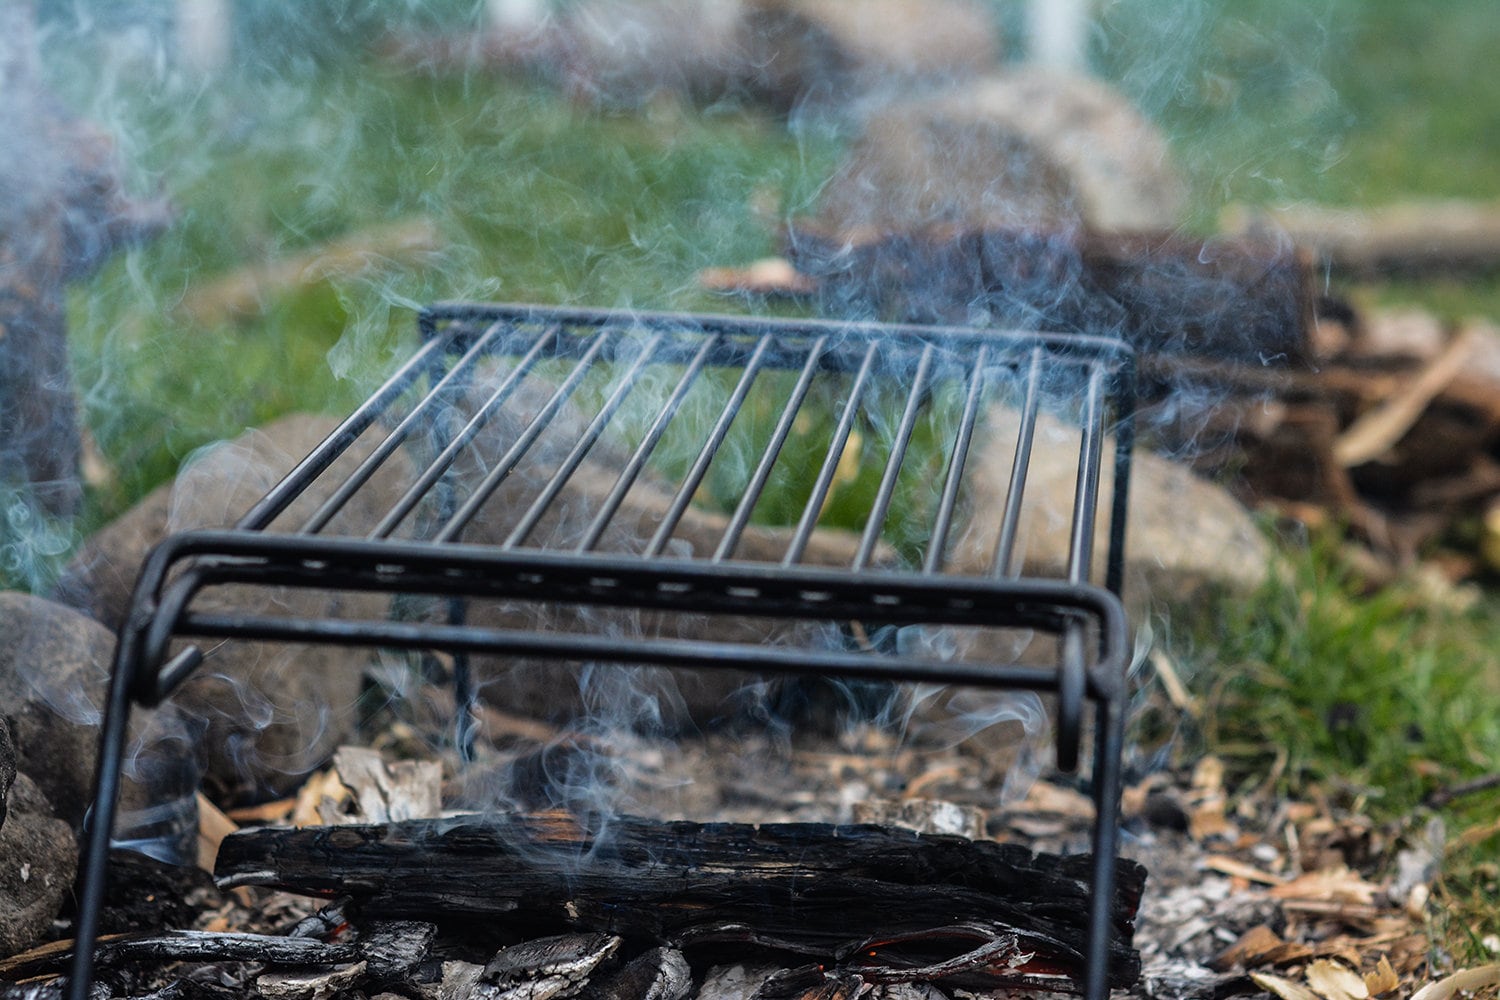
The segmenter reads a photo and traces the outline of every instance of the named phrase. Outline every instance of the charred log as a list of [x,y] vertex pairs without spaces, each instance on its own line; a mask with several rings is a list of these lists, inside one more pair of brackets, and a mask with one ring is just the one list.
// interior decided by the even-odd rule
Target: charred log
[[1120,335],[1142,352],[1203,355],[1258,364],[1303,359],[1314,310],[1308,263],[1289,245],[1253,240],[1197,240],[1166,233],[1092,234],[1067,231],[932,228],[912,233],[872,234],[825,233],[805,223],[788,234],[789,254],[798,271],[819,281],[824,311],[839,315],[869,315],[911,323],[970,323],[978,312],[990,325],[1075,333]]
[[[526,814],[379,825],[242,831],[224,840],[215,874],[222,886],[254,885],[325,897],[350,893],[367,914],[406,918],[476,913],[502,926],[576,928],[652,939],[690,949],[790,952],[849,967],[870,981],[965,975],[1027,983],[1039,977],[1080,977],[1085,946],[1091,858],[1035,855],[1021,847],[870,826],[701,824],[614,818],[593,831],[560,814]],[[1118,862],[1110,982],[1122,987],[1136,980],[1140,962],[1129,944],[1144,877],[1141,866]],[[1035,957],[1022,965],[1006,965],[1026,953]]]

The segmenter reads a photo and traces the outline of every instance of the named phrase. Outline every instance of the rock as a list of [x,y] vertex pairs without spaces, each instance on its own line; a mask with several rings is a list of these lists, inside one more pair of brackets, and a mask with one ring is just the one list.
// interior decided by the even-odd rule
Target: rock
[[[1270,545],[1248,511],[1225,490],[1193,474],[1190,470],[1139,447],[1134,454],[1127,519],[1125,596],[1135,621],[1152,605],[1184,604],[1213,591],[1249,593],[1268,580],[1274,561]],[[1028,474],[1020,540],[1022,573],[1056,578],[1066,571],[1071,516],[1077,479],[1078,431],[1043,413],[1038,418]],[[952,564],[957,572],[986,573],[994,549],[1009,483],[1019,418],[1013,411],[998,409],[988,415],[985,435],[972,454],[970,518],[953,549]],[[1103,581],[1113,469],[1113,438],[1105,440],[1092,579]]]
[[0,831],[0,956],[10,956],[30,947],[45,938],[71,890],[76,873],[77,847],[70,824],[54,816],[45,795],[25,773],[16,774],[8,794],[8,814]]
[[9,725],[4,718],[0,715],[0,827],[3,827],[7,813],[9,793],[17,775],[15,747],[10,732]]
[[[207,726],[203,744],[209,778],[224,792],[258,794],[287,792],[354,734],[356,700],[369,651],[331,646],[230,642],[216,648],[172,699],[187,715]],[[161,487],[90,539],[71,564],[58,594],[115,627],[122,621],[138,568],[149,549],[172,532],[230,526],[337,426],[333,419],[297,413],[198,452],[184,466],[174,483]],[[310,590],[236,588],[204,594],[194,604],[199,610],[234,609],[250,613],[282,613],[299,617],[386,617],[390,599],[380,595],[332,594]],[[398,498],[395,485],[411,479],[409,458],[399,450],[326,529],[329,534],[365,534]],[[272,530],[294,530],[374,446],[363,439],[273,524]]]
[[779,108],[790,109],[802,103],[842,105],[874,91],[910,91],[913,87],[949,84],[996,69],[1002,51],[992,12],[985,5],[965,0],[749,0],[742,30],[741,53],[749,89]]
[[964,229],[1028,229],[1068,232],[1082,225],[1097,233],[1172,229],[1180,222],[1187,190],[1172,164],[1166,139],[1123,98],[1095,79],[1028,68],[981,78],[934,95],[893,103],[871,115],[839,171],[826,187],[816,227],[825,232],[911,232],[934,226],[954,225]]
[[[60,817],[77,828],[92,796],[100,714],[115,637],[100,624],[70,608],[30,595],[0,592],[0,702],[15,743],[17,769],[33,778]],[[123,811],[143,808],[166,795],[174,796],[195,787],[197,771],[187,731],[174,711],[137,711],[132,715],[129,749],[131,755],[120,800]]]

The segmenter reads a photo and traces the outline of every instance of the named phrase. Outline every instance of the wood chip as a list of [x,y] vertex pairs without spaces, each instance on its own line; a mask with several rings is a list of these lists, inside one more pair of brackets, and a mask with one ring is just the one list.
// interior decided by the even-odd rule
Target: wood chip
[[1251,882],[1274,886],[1282,885],[1286,881],[1283,877],[1237,860],[1228,856],[1215,854],[1206,856],[1203,861],[1203,866],[1209,870],[1234,877],[1239,877]]
[[1460,991],[1471,991],[1500,984],[1500,963],[1460,971],[1426,986],[1419,990],[1412,996],[1411,1000],[1448,1000]]
[[284,822],[290,818],[297,804],[297,799],[293,797],[280,799],[255,805],[235,808],[225,814],[238,825],[260,825]]
[[1367,991],[1372,996],[1380,996],[1396,989],[1400,984],[1400,979],[1391,964],[1388,956],[1382,954],[1375,970],[1365,974],[1364,979]]
[[700,287],[709,291],[728,294],[777,295],[793,297],[811,294],[817,290],[817,281],[797,271],[791,263],[783,258],[774,257],[758,260],[745,267],[722,267],[708,268],[699,272],[697,281]]
[[1263,973],[1253,972],[1249,976],[1257,985],[1266,990],[1285,1000],[1323,1000],[1305,986],[1282,977]]
[[1270,894],[1276,899],[1314,902],[1372,904],[1381,889],[1346,868],[1330,868],[1304,875],[1271,889]]
[[1264,958],[1286,943],[1269,925],[1259,924],[1245,932],[1237,941],[1214,958],[1209,964],[1210,968],[1221,973],[1238,966],[1250,968],[1264,963]]
[[350,989],[364,976],[366,969],[364,961],[347,967],[328,971],[304,973],[268,973],[257,977],[255,986],[258,992],[269,1000],[325,1000]]
[[323,818],[328,823],[382,823],[434,818],[440,813],[442,769],[437,761],[406,761],[386,762],[378,752],[367,748],[344,746],[334,753],[334,767],[340,780],[352,793],[354,809]]
[[1201,718],[1202,708],[1198,699],[1189,692],[1170,657],[1160,649],[1153,649],[1148,658],[1173,707],[1193,718]]
[[1352,969],[1339,962],[1328,959],[1318,959],[1309,965],[1305,974],[1309,986],[1327,1000],[1367,1000],[1370,994],[1363,977]]
[[205,871],[212,873],[219,846],[225,836],[239,829],[239,825],[222,812],[201,792],[196,795],[199,820],[197,847],[197,865]]

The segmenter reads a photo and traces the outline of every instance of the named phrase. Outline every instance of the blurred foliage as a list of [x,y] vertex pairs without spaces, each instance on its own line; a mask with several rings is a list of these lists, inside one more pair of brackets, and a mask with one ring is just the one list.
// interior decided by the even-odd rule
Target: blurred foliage
[[1412,197],[1500,198],[1500,80],[1482,70],[1500,39],[1500,19],[1491,0],[1452,0],[1437,9],[1388,0],[1114,0],[1102,6],[1096,50],[1100,69],[1168,130],[1196,185],[1200,224],[1208,226],[1225,203],[1306,200],[1345,204],[1371,204]]

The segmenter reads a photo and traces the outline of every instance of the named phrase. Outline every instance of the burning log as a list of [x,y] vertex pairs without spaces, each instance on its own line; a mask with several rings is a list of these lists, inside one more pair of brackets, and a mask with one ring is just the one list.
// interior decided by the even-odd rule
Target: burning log
[[1195,354],[1263,365],[1274,359],[1291,362],[1304,357],[1314,311],[1307,261],[1288,245],[1252,239],[1198,241],[1167,233],[1102,234],[1063,230],[930,228],[898,233],[824,231],[811,223],[799,223],[788,235],[788,250],[798,271],[819,281],[825,309],[836,315],[868,313],[913,322],[967,322],[976,307],[987,311],[992,325],[1094,334],[1116,332],[1143,353]]
[[[365,914],[405,919],[483,915],[488,922],[529,930],[574,928],[660,941],[691,950],[800,954],[875,982],[944,980],[989,988],[1010,985],[1069,989],[1083,975],[1090,857],[1037,855],[1017,846],[916,833],[875,826],[701,824],[618,817],[588,831],[564,813],[536,813],[327,828],[249,830],[225,838],[215,874],[222,887],[250,885],[320,896],[351,895]],[[1111,985],[1125,987],[1136,980],[1140,963],[1129,942],[1145,875],[1140,865],[1122,860],[1118,864],[1110,968]]]
[[0,295],[0,484],[26,489],[44,512],[57,516],[72,515],[80,500],[79,471],[81,444],[69,371],[63,285],[91,273],[112,251],[155,234],[168,223],[168,211],[160,204],[136,202],[125,195],[109,137],[64,112],[41,85],[29,4],[6,5],[0,13],[0,145]]

